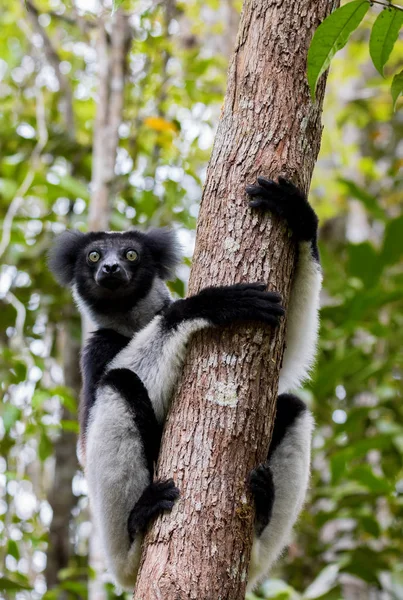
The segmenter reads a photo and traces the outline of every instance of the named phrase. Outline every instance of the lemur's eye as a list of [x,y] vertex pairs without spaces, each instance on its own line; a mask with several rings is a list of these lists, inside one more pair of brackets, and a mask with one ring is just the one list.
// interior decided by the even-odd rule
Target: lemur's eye
[[100,257],[100,253],[96,251],[93,251],[89,253],[88,258],[91,262],[95,263],[99,261]]
[[135,250],[131,249],[126,252],[126,259],[130,261],[136,261],[138,258],[138,254]]

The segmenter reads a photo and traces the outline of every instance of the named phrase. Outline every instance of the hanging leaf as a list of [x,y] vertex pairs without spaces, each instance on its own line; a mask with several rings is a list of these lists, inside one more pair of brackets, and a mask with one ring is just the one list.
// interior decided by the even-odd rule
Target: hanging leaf
[[391,8],[382,11],[378,16],[372,28],[369,45],[370,54],[374,65],[378,72],[383,76],[384,67],[387,62],[399,35],[399,32],[403,24],[403,10],[399,10]]
[[311,42],[308,53],[307,64],[307,76],[312,98],[315,99],[315,94],[317,83],[321,75],[327,70],[334,55],[345,46],[351,33],[357,28],[368,10],[370,5],[368,0],[355,0],[339,8],[323,21],[316,31]]
[[114,14],[118,9],[120,7],[124,0],[113,0],[113,5],[112,14]]
[[396,107],[397,101],[399,97],[403,92],[403,69],[402,71],[394,76],[391,87],[391,91],[393,103],[393,110],[396,110]]

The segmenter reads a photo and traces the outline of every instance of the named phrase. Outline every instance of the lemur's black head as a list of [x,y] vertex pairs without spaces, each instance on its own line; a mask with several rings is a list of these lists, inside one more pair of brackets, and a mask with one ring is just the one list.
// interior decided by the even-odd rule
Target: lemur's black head
[[80,299],[94,310],[102,312],[120,312],[128,310],[148,294],[156,278],[165,279],[169,278],[180,259],[179,247],[174,232],[167,229],[156,229],[145,233],[136,230],[124,232],[92,232],[85,234],[78,231],[68,230],[58,236],[49,254],[49,267],[60,284],[74,288]]

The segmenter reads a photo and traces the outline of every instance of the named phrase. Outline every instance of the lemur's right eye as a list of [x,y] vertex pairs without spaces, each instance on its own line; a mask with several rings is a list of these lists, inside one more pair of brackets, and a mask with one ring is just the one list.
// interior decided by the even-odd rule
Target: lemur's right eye
[[93,251],[89,253],[88,257],[89,261],[90,261],[94,263],[98,262],[100,258],[100,253],[96,251]]

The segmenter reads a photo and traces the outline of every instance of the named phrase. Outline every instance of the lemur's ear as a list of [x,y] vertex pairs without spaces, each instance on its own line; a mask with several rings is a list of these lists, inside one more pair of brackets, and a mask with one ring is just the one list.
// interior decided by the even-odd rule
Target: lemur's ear
[[167,228],[149,230],[146,234],[147,245],[152,254],[157,267],[159,276],[163,279],[168,279],[173,276],[175,268],[181,261],[181,249],[176,235],[174,231]]
[[56,238],[48,254],[48,264],[49,268],[59,283],[64,286],[72,285],[74,277],[74,267],[80,250],[87,235],[76,230],[67,230]]

